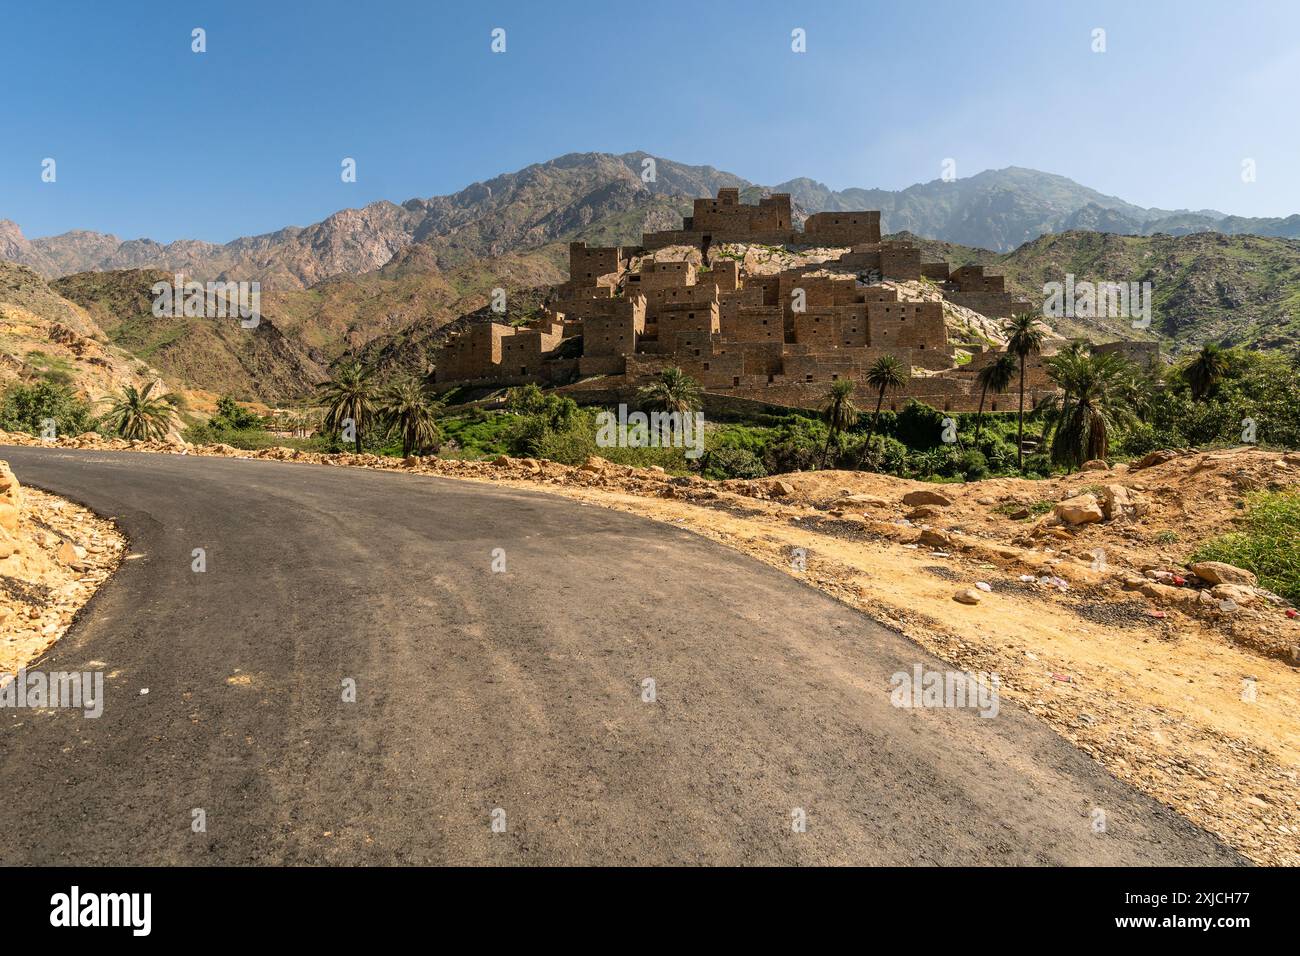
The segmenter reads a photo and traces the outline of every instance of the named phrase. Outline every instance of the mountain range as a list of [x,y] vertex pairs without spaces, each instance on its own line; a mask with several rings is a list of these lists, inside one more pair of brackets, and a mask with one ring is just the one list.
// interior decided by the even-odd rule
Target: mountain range
[[837,191],[806,177],[764,187],[708,166],[694,166],[654,157],[654,177],[643,177],[649,154],[636,152],[619,155],[596,153],[570,154],[472,185],[450,195],[395,203],[383,201],[340,211],[309,227],[294,226],[221,244],[185,239],[165,244],[82,230],[28,240],[16,223],[0,219],[0,258],[26,265],[50,279],[77,272],[151,268],[183,272],[197,279],[259,280],[267,289],[309,288],[330,277],[366,274],[396,261],[417,245],[419,257],[442,270],[542,245],[617,216],[625,219],[613,240],[634,244],[643,230],[675,227],[691,198],[714,195],[720,186],[738,187],[751,198],[765,192],[789,192],[799,214],[855,209],[879,209],[885,232],[906,231],[925,238],[1004,252],[1046,234],[1077,230],[1133,235],[1185,235],[1204,232],[1300,238],[1300,217],[1252,219],[1217,212],[1144,208],[1053,174],[1016,167],[986,171],[962,180],[936,180],[899,190],[852,188]]
[[[0,220],[0,275],[0,382],[60,372],[100,395],[113,384],[159,376],[203,402],[221,394],[276,403],[306,394],[342,354],[361,354],[384,365],[427,370],[449,329],[489,317],[484,308],[493,287],[507,288],[512,318],[527,315],[551,287],[567,279],[568,241],[635,245],[643,232],[677,227],[696,196],[713,196],[720,186],[736,186],[748,202],[769,191],[791,192],[798,219],[819,210],[880,208],[887,229],[922,246],[925,259],[944,259],[954,266],[977,262],[1007,277],[1008,288],[1032,299],[1067,273],[1096,280],[1151,282],[1155,320],[1147,332],[1120,321],[1052,319],[1057,332],[1100,340],[1158,337],[1168,354],[1178,355],[1209,341],[1300,351],[1300,244],[1296,220],[1243,220],[1210,211],[1145,210],[1050,174],[1015,168],[901,190],[833,190],[804,178],[764,188],[717,169],[655,159],[653,179],[643,180],[647,153],[623,154],[573,154],[476,184],[452,195],[340,211],[317,224],[216,244],[186,239],[164,245],[83,231],[28,241],[14,224]],[[252,335],[202,319],[155,318],[150,311],[150,285],[178,270],[198,279],[261,280],[263,322]]]

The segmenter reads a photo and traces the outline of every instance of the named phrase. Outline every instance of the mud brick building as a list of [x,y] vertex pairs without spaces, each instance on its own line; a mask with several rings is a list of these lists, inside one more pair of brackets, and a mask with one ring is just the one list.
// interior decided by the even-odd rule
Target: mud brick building
[[[830,383],[843,378],[860,384],[862,402],[873,398],[864,380],[872,364],[884,355],[896,358],[911,374],[904,388],[886,398],[892,409],[915,397],[941,410],[974,411],[979,403],[976,372],[998,355],[981,344],[963,344],[960,365],[944,319],[946,301],[991,316],[1006,316],[1029,305],[1006,292],[1003,277],[986,275],[982,266],[924,262],[919,248],[906,241],[882,241],[879,211],[825,212],[808,217],[800,231],[793,226],[790,195],[778,194],[744,204],[737,189],[720,189],[717,198],[696,200],[681,229],[646,234],[640,247],[595,247],[570,243],[570,280],[556,288],[541,316],[522,326],[477,324],[448,343],[434,371],[437,383],[544,384],[562,386],[580,398],[582,392],[628,394],[669,366],[680,366],[710,393],[792,407],[820,407]],[[749,272],[733,251],[718,252],[722,244],[830,251],[839,255],[824,262]],[[1027,366],[1028,400],[1035,401],[1052,389],[1039,357]]]

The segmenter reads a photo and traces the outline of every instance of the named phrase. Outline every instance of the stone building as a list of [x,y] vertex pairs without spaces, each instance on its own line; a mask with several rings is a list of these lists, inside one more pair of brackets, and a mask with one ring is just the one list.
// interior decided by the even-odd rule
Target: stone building
[[[645,234],[641,248],[599,247],[570,243],[570,280],[555,289],[541,318],[521,328],[494,323],[475,326],[448,343],[434,373],[438,383],[561,384],[574,391],[629,390],[656,376],[665,366],[680,366],[708,392],[792,407],[818,407],[830,383],[843,378],[860,384],[862,402],[875,400],[864,380],[874,362],[889,355],[910,371],[906,387],[886,397],[892,409],[914,397],[944,411],[974,411],[979,403],[976,372],[997,356],[980,345],[963,345],[971,359],[959,365],[945,323],[944,300],[990,316],[1005,316],[1028,306],[1006,291],[1003,276],[986,275],[978,264],[950,270],[947,263],[923,262],[920,249],[906,241],[882,241],[879,212],[826,212],[808,217],[801,232],[792,225],[790,196],[778,193],[753,204],[741,202],[737,189],[721,189],[715,199],[697,199],[681,230]],[[837,259],[766,274],[748,274],[735,258],[712,254],[711,247],[723,242],[843,250]],[[1035,401],[1052,389],[1039,357],[1027,365],[1028,400]],[[900,296],[898,282],[928,280],[928,294]],[[581,335],[581,355],[574,360],[562,346]],[[656,259],[668,246],[683,247]]]

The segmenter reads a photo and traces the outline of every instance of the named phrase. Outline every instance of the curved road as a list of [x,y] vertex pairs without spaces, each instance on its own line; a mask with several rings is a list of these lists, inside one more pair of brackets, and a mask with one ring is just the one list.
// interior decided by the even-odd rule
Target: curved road
[[[103,716],[95,721],[74,710],[0,710],[0,863],[7,864],[1166,864],[1240,863],[1220,842],[1116,779],[1006,701],[992,720],[967,709],[903,709],[890,706],[890,674],[943,665],[900,636],[786,575],[682,530],[536,493],[417,476],[276,462],[0,447],[20,481],[64,495],[117,519],[131,539],[131,555],[37,668],[108,671]],[[207,572],[191,571],[192,550],[206,548]],[[1106,812],[1106,832],[1092,832],[1093,810]],[[347,678],[356,681],[356,703],[341,699]],[[806,814],[806,832],[792,832],[795,808]],[[504,549],[506,572],[491,571],[496,548]],[[655,701],[643,702],[643,679],[655,680]],[[193,831],[194,809],[204,810],[207,832]],[[505,832],[492,832],[496,809],[504,811]]]

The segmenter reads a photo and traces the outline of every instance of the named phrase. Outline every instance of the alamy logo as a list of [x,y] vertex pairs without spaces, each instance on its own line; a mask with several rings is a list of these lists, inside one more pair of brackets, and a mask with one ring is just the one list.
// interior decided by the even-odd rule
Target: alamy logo
[[704,416],[702,412],[687,413],[671,412],[628,412],[627,404],[619,404],[617,414],[604,410],[597,415],[598,430],[596,437],[596,445],[603,448],[622,447],[678,447],[687,449],[684,454],[687,459],[698,459],[704,452]]
[[50,924],[54,927],[130,927],[136,937],[148,936],[151,931],[151,909],[152,899],[150,893],[82,893],[75,884],[68,893],[56,893],[51,898]]
[[84,718],[95,719],[102,715],[104,700],[104,672],[68,672],[56,671],[48,673],[21,668],[17,674],[0,674],[0,708],[81,708]]
[[999,695],[1000,677],[996,674],[955,671],[927,671],[919,664],[915,664],[911,674],[899,671],[891,676],[891,704],[901,708],[965,708],[978,709],[980,717],[995,718],[999,711]]
[[1133,329],[1147,329],[1151,323],[1152,286],[1149,281],[1137,282],[1106,282],[1076,281],[1074,274],[1067,274],[1064,282],[1048,282],[1043,285],[1044,300],[1043,313],[1044,318],[1131,318]]
[[230,281],[200,283],[196,281],[185,282],[179,273],[174,276],[174,281],[159,281],[150,288],[153,295],[152,314],[158,318],[215,318],[238,317],[242,328],[249,329],[256,328],[260,322],[260,282]]

